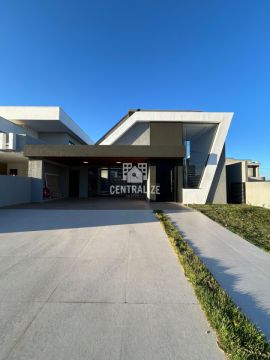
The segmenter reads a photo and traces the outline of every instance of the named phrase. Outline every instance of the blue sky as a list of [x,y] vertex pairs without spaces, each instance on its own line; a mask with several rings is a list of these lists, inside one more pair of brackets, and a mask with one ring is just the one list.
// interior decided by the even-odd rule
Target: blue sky
[[95,141],[131,108],[158,109],[196,109],[208,111],[234,111],[235,115],[227,141],[227,156],[255,159],[262,161],[262,173],[270,177],[270,2],[266,0],[255,1],[231,0],[166,0],[105,0],[79,0],[75,1],[61,0],[1,0],[0,8],[0,105],[60,105]]

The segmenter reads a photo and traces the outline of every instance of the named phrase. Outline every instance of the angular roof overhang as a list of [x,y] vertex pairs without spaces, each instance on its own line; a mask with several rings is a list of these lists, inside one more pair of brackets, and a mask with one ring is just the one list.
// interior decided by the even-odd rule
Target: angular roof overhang
[[213,112],[191,111],[172,111],[164,110],[166,111],[154,110],[132,110],[125,116],[96,143],[100,145],[111,145],[117,140],[126,132],[137,122],[144,122],[148,123],[153,122],[172,122],[191,123],[214,124],[220,124],[224,123],[229,126],[233,115],[233,113],[227,112]]
[[196,189],[183,189],[183,203],[194,203],[203,204],[207,202],[208,195],[210,191],[221,155],[224,148],[226,138],[233,116],[233,112],[212,112],[190,111],[163,111],[149,110],[151,111],[142,110],[138,111],[134,110],[125,117],[110,130],[105,135],[99,142],[100,145],[111,145],[114,143],[134,125],[139,122],[144,122],[148,123],[155,122],[180,122],[184,124],[217,124],[217,130],[210,150],[208,159],[201,179],[200,188]]

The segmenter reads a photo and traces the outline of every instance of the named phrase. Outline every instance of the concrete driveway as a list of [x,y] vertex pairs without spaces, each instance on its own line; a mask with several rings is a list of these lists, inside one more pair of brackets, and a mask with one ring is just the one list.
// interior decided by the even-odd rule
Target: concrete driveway
[[151,210],[29,210],[14,209],[0,211],[0,359],[32,360],[47,359],[63,360],[100,359],[152,359],[204,359],[212,360],[224,359],[223,353],[217,348],[215,336],[212,332],[208,333],[209,326],[190,285],[187,281],[161,226],[155,219]]

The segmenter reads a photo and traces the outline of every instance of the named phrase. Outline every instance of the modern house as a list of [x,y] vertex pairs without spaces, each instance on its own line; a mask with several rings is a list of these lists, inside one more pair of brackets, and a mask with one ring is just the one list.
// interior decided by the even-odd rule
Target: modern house
[[261,206],[270,207],[270,182],[266,181],[265,177],[260,176],[260,163],[257,161],[247,160],[243,160],[231,158],[226,158],[227,192],[227,198],[229,203],[241,203]]
[[[91,140],[75,122],[59,107],[0,107],[0,200],[0,206],[23,202],[38,202],[54,198],[71,197],[79,197],[90,198],[94,196],[126,196],[132,198],[144,198],[150,201],[173,201],[187,203],[226,203],[225,141],[234,113],[187,111],[131,110],[94,145]],[[16,184],[20,182],[25,187],[26,191]],[[13,189],[20,189],[9,191],[11,181]],[[28,194],[23,197],[21,193]]]

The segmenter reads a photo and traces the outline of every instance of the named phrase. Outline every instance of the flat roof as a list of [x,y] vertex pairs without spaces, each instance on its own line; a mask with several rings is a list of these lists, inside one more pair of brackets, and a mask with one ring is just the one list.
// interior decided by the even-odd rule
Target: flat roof
[[80,126],[73,121],[70,116],[67,115],[61,107],[57,106],[0,106],[0,116],[18,125],[25,126],[30,128],[38,132],[44,132],[48,133],[55,132],[65,132],[69,134],[78,140],[87,144],[93,144],[93,140],[80,128]]

